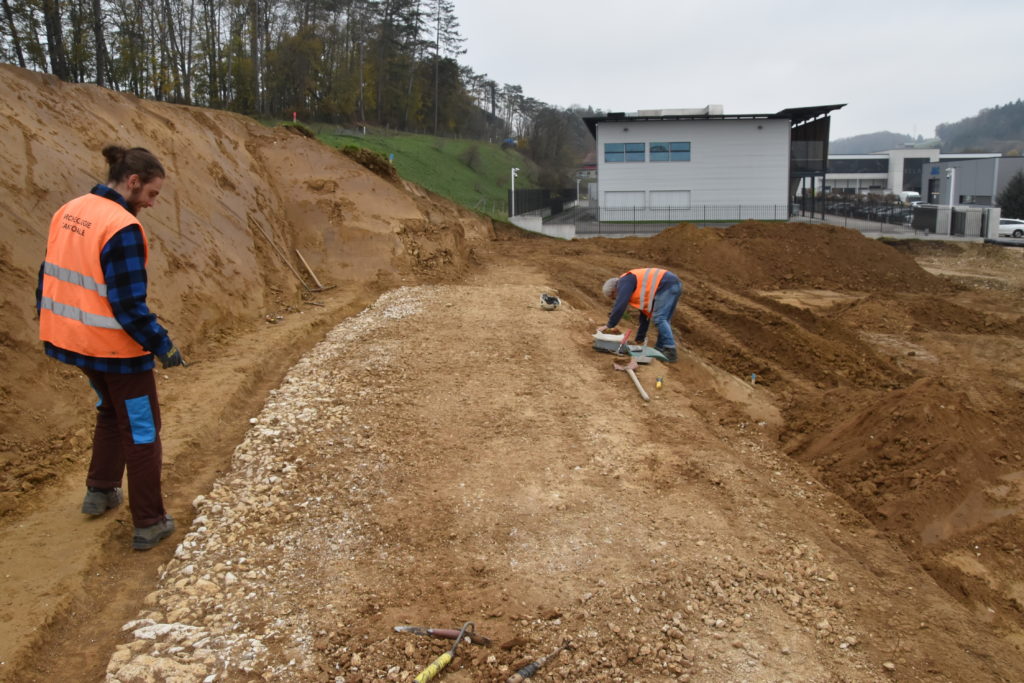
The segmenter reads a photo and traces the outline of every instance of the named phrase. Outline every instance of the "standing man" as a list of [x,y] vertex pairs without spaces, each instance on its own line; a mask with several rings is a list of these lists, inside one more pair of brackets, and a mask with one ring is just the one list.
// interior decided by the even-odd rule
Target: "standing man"
[[138,550],[149,550],[174,531],[174,520],[165,512],[161,488],[162,451],[159,433],[161,422],[153,369],[155,354],[165,368],[186,364],[183,358],[146,304],[148,245],[145,232],[136,215],[144,208],[153,207],[167,174],[158,159],[146,149],[110,146],[101,150],[109,166],[108,183],[96,185],[90,193],[69,201],[53,215],[36,295],[41,338],[47,356],[82,369],[99,398],[92,454],[81,513],[98,516],[122,503],[122,476],[127,472],[134,529],[132,544]]
[[640,310],[640,320],[634,340],[638,345],[645,342],[649,325],[652,319],[658,332],[658,341],[655,348],[665,356],[668,362],[677,362],[678,355],[671,327],[671,320],[682,291],[682,282],[673,272],[658,268],[640,268],[631,270],[618,277],[605,281],[602,288],[603,294],[614,302],[607,324],[597,329],[598,333],[616,327],[628,306]]

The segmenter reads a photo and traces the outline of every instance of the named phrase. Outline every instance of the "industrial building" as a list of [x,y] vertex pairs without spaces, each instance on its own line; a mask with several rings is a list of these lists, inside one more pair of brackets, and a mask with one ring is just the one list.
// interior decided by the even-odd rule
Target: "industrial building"
[[978,153],[946,154],[936,148],[924,149],[906,148],[869,154],[847,155],[829,155],[827,170],[823,185],[816,185],[815,190],[833,194],[854,194],[873,193],[897,195],[904,191],[917,191],[926,203],[985,206],[993,206],[996,197],[1015,173],[1024,169],[1024,157],[1004,157],[998,153]]
[[924,164],[921,171],[921,195],[928,203],[982,206],[995,206],[995,200],[1015,174],[1024,171],[1024,157],[1003,157],[998,155],[985,158],[952,158],[960,155],[942,155],[940,162]]
[[583,119],[597,142],[597,186],[590,199],[596,200],[601,222],[614,219],[674,221],[691,220],[736,220],[744,218],[787,219],[792,195],[804,179],[825,179],[830,113],[845,104],[786,109],[774,114],[725,114],[721,105],[710,105],[701,109],[644,110],[633,113],[615,113]]

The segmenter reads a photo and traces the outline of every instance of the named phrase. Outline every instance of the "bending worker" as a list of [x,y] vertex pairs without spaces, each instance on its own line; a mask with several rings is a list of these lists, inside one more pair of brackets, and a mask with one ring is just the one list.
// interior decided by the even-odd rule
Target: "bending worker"
[[633,341],[638,344],[645,343],[649,325],[653,321],[658,333],[658,339],[655,349],[662,353],[669,362],[676,362],[678,357],[676,345],[671,327],[671,321],[683,288],[681,280],[673,272],[658,268],[641,268],[631,270],[616,278],[607,279],[602,288],[603,294],[614,302],[607,324],[597,329],[599,333],[616,326],[629,306],[640,310],[640,321]]
[[153,205],[165,179],[165,170],[157,158],[145,149],[109,146],[102,149],[109,166],[107,184],[96,185],[91,192],[68,202],[53,215],[36,295],[40,326],[39,333],[47,356],[82,369],[99,398],[91,458],[81,512],[94,517],[122,504],[122,478],[126,469],[130,493],[129,505],[134,526],[132,545],[137,550],[149,550],[174,531],[174,520],[165,512],[161,487],[162,453],[160,435],[161,420],[154,376],[154,354],[165,368],[186,363],[146,304],[148,244],[145,232],[135,215]]

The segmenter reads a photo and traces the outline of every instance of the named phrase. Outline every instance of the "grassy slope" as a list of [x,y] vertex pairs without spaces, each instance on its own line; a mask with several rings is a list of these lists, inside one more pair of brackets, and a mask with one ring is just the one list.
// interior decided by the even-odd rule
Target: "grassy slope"
[[[439,138],[426,135],[391,133],[387,134],[368,132],[366,136],[339,134],[324,126],[317,135],[318,139],[336,148],[351,145],[368,149],[385,155],[394,154],[393,163],[402,177],[467,207],[507,221],[507,193],[510,183],[510,168],[517,167],[521,169],[516,181],[517,189],[535,187],[530,178],[536,174],[535,165],[515,150],[503,150],[499,145],[470,140]],[[475,146],[476,154],[470,151]]]

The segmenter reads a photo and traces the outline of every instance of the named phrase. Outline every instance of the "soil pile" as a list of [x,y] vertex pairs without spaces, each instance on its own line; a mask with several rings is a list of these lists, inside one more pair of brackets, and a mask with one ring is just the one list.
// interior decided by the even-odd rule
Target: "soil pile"
[[875,240],[866,238],[857,231],[833,226],[801,223],[769,223],[745,221],[726,230],[699,228],[691,224],[679,224],[647,240],[631,241],[630,249],[646,261],[670,263],[697,276],[726,286],[753,289],[785,289],[816,288],[840,291],[921,292],[939,292],[949,289],[940,280],[928,274],[910,258]]

